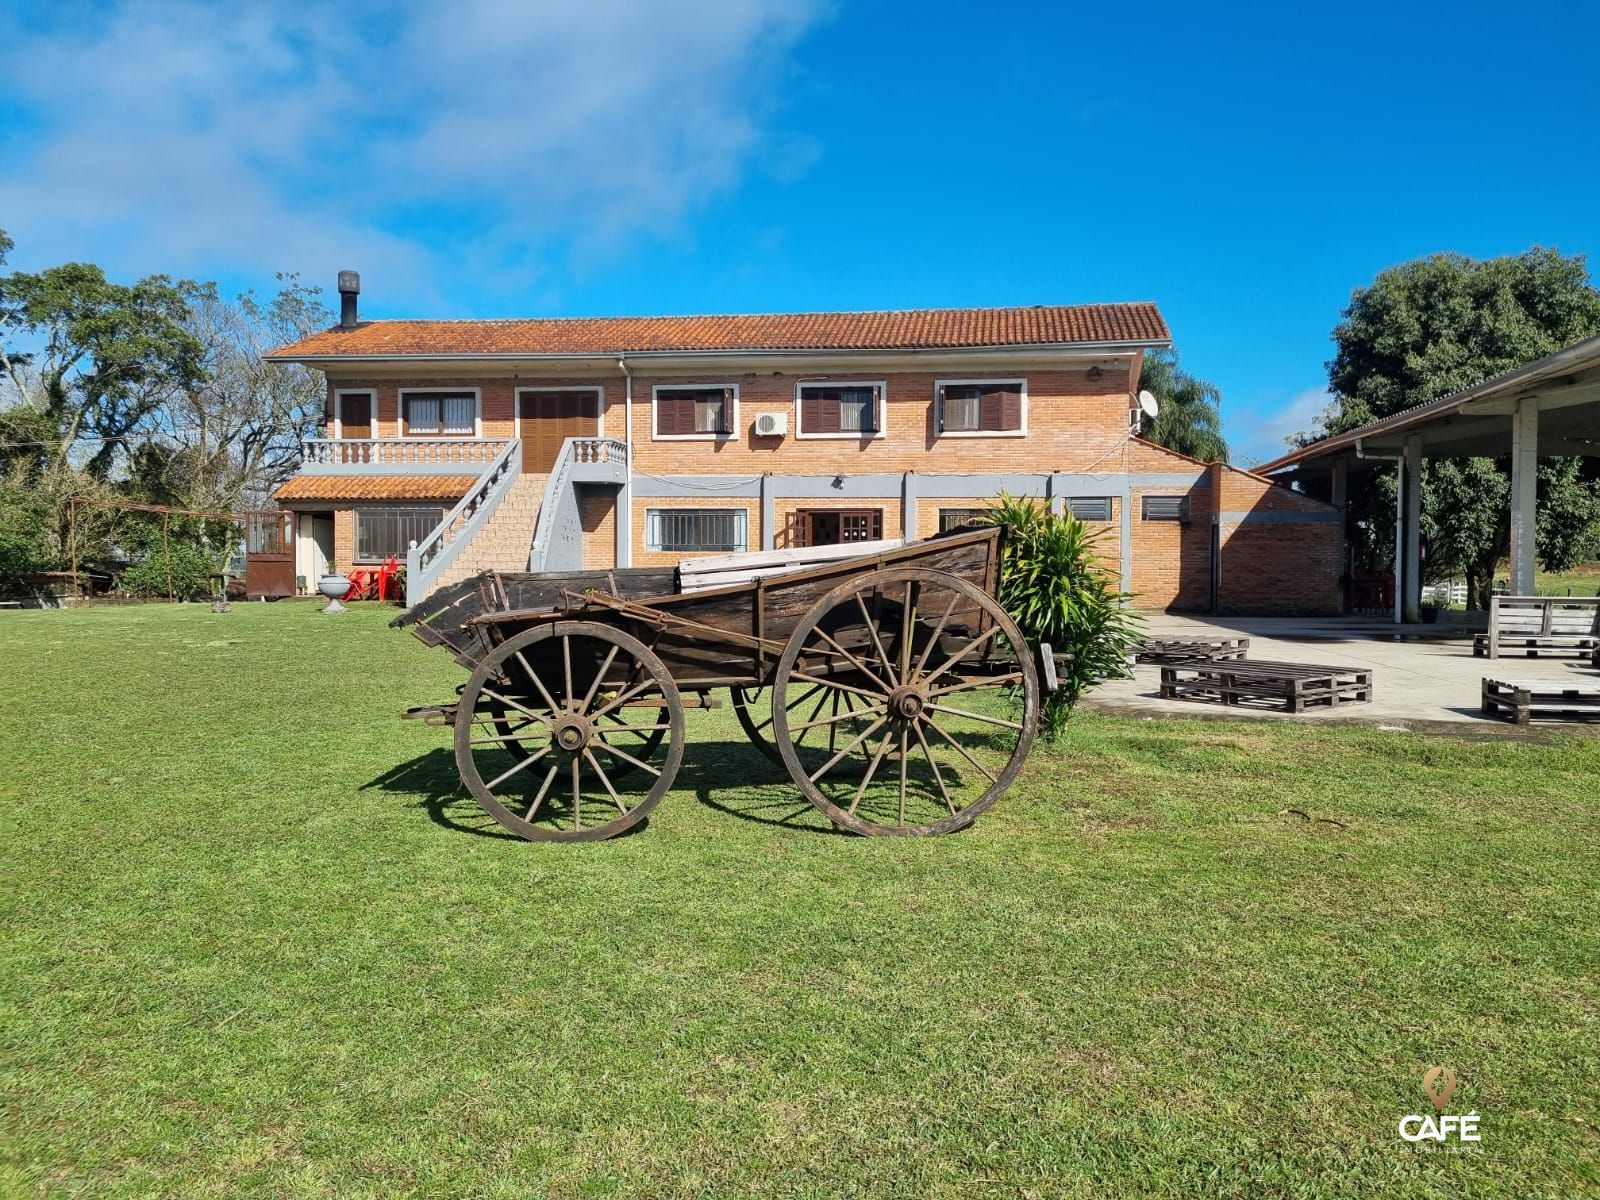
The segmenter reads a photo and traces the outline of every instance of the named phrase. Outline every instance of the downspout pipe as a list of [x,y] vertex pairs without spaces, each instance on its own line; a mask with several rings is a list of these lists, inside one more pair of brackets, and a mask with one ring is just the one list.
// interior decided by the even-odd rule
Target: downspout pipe
[[1358,438],[1353,445],[1357,459],[1365,461],[1392,462],[1396,465],[1397,487],[1395,518],[1395,540],[1394,559],[1395,565],[1394,622],[1397,626],[1403,624],[1403,598],[1405,589],[1410,583],[1404,579],[1405,569],[1405,496],[1406,488],[1404,454],[1393,455],[1370,453],[1364,448],[1363,439]]
[[625,354],[619,353],[617,363],[625,379],[625,421],[624,440],[626,448],[625,482],[618,498],[622,511],[618,513],[619,543],[620,553],[615,556],[618,567],[631,567],[632,529],[632,499],[631,484],[634,476],[632,448],[633,436],[633,376],[628,366]]

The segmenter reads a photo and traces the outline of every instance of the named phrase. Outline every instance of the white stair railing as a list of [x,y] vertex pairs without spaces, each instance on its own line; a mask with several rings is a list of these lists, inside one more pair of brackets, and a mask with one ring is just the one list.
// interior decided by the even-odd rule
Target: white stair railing
[[422,541],[412,543],[407,552],[406,596],[407,606],[413,606],[429,595],[453,560],[486,523],[521,473],[522,451],[520,438],[512,438],[503,448],[464,496]]

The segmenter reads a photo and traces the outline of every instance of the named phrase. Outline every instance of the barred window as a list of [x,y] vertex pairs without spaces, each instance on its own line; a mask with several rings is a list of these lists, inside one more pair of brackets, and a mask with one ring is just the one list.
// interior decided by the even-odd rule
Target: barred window
[[355,558],[362,562],[381,562],[392,557],[403,561],[411,542],[424,540],[441,521],[444,514],[442,507],[392,507],[355,510]]
[[1110,497],[1074,497],[1067,500],[1067,506],[1072,516],[1081,521],[1106,522],[1112,520],[1112,502]]
[[1188,520],[1188,498],[1183,495],[1147,495],[1142,498],[1142,518],[1147,521],[1175,521],[1182,522]]
[[402,398],[407,435],[472,436],[476,434],[476,399],[473,393],[406,393]]
[[745,550],[747,546],[747,512],[743,509],[648,509],[646,524],[646,545],[650,550],[670,552],[732,552]]
[[976,523],[984,514],[985,510],[980,508],[940,508],[939,513],[939,529],[941,533]]

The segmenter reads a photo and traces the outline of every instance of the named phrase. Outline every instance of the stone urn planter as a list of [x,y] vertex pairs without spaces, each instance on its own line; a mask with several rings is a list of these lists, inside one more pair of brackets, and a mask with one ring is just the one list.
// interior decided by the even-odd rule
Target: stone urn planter
[[318,592],[329,598],[330,604],[322,611],[327,612],[342,612],[347,611],[340,601],[351,591],[352,583],[348,578],[340,574],[326,573],[319,577]]

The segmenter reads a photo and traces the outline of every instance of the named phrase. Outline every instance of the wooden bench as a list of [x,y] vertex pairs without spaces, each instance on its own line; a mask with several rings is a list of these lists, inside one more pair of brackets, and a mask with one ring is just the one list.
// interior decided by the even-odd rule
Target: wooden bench
[[1146,637],[1139,643],[1135,661],[1162,664],[1181,664],[1195,661],[1244,659],[1247,655],[1251,640],[1246,637],[1168,638]]
[[1202,661],[1162,666],[1160,696],[1165,699],[1216,700],[1227,706],[1259,701],[1295,714],[1314,704],[1326,704],[1331,707],[1346,701],[1370,701],[1374,695],[1371,669],[1261,660]]
[[1600,645],[1600,597],[1527,597],[1493,596],[1491,600],[1488,632],[1474,637],[1474,655],[1496,658],[1508,652],[1533,657],[1543,654],[1573,654],[1589,657]]
[[1484,677],[1482,685],[1482,710],[1485,714],[1509,716],[1516,724],[1527,725],[1533,715],[1571,719],[1600,718],[1600,681],[1555,679],[1503,679]]

